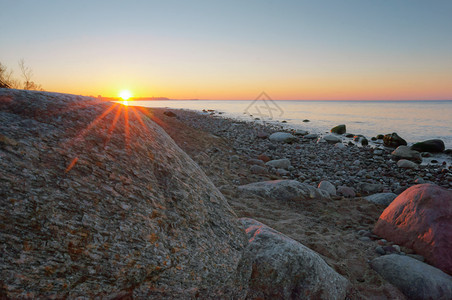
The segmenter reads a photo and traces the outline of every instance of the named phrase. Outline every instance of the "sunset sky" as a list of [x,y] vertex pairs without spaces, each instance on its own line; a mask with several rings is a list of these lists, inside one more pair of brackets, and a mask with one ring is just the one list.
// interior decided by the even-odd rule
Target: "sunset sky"
[[397,100],[452,99],[452,0],[420,1],[415,0],[377,1],[373,0],[289,1],[116,1],[0,0],[0,62],[13,70],[19,76],[17,61],[22,58],[34,70],[34,78],[45,90],[87,95],[117,96],[121,90],[128,89],[136,96],[162,96],[172,98],[226,99],[253,99],[264,91],[274,99],[345,100]]

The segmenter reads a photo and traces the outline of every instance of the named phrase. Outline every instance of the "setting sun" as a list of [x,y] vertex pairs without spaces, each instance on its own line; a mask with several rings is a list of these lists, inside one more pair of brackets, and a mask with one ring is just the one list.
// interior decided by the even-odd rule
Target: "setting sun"
[[123,90],[119,93],[119,97],[123,99],[125,101],[126,101],[130,98],[131,98],[132,95],[130,91],[128,90]]

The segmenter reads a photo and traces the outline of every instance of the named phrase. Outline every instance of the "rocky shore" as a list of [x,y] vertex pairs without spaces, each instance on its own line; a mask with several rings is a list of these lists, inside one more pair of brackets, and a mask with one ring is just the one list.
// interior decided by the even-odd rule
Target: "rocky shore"
[[[315,137],[305,132],[281,132],[280,128],[240,122],[186,111],[136,108],[75,95],[0,89],[0,265],[0,298],[137,299],[290,299],[394,299],[421,298],[448,299],[452,297],[452,259],[450,252],[452,237],[452,193],[450,189],[450,171],[446,165],[419,165],[421,153],[398,147],[395,154],[392,150],[342,145],[340,134]],[[357,142],[364,146],[364,138],[357,136]]]
[[[264,125],[259,122],[246,122],[223,118],[219,115],[214,113],[204,114],[188,111],[178,111],[178,118],[188,125],[226,139],[236,153],[247,157],[251,173],[259,174],[263,173],[276,178],[294,179],[317,187],[321,181],[329,181],[336,187],[348,187],[342,190],[350,191],[349,195],[353,194],[350,189],[358,196],[382,192],[399,194],[409,187],[421,183],[434,183],[447,188],[452,188],[452,167],[447,162],[447,154],[431,159],[435,155],[428,152],[422,153],[401,147],[400,151],[395,151],[399,144],[395,143],[393,147],[386,147],[383,143],[383,135],[370,146],[362,140],[368,140],[361,136],[347,133],[317,135],[301,130],[284,130],[276,125]],[[290,164],[282,166],[272,163],[268,164],[268,160],[279,160],[287,159]],[[406,160],[414,161],[418,164],[405,163]],[[421,153],[425,163],[421,164]],[[267,162],[267,165],[262,165],[261,161]]]
[[[196,161],[225,196],[239,217],[253,218],[281,232],[317,252],[340,274],[347,278],[351,285],[346,296],[352,299],[374,298],[387,299],[405,299],[406,296],[375,271],[370,262],[378,258],[395,254],[418,261],[425,261],[424,257],[409,247],[405,247],[375,234],[374,227],[385,208],[405,190],[420,183],[431,182],[449,189],[451,185],[451,170],[441,163],[420,165],[418,160],[413,170],[397,166],[399,160],[393,153],[395,148],[381,146],[376,148],[349,144],[350,138],[333,135],[344,143],[330,144],[318,136],[311,136],[306,132],[281,131],[281,128],[223,118],[213,112],[203,113],[181,110],[149,109],[152,115],[184,151]],[[286,186],[267,189],[262,183],[274,180],[287,182]],[[323,197],[324,190],[332,197]],[[172,117],[168,117],[164,112],[171,112]],[[446,277],[451,292],[452,284]],[[432,292],[421,288],[424,294]],[[446,227],[452,229],[450,222]]]

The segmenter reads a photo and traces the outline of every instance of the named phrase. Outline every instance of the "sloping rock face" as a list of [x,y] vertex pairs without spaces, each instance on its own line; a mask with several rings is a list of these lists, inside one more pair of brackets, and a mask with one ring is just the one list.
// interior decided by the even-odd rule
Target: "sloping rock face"
[[452,191],[440,187],[432,184],[422,184],[411,187],[398,196],[383,212],[374,228],[374,233],[396,243],[413,249],[419,254],[423,255],[428,262],[447,273],[452,275]]
[[200,295],[206,298],[245,298],[247,289],[247,279],[250,275],[250,264],[241,257],[247,243],[246,235],[238,225],[234,215],[224,198],[201,170],[174,142],[162,129],[136,109],[85,97],[61,94],[12,90],[0,90],[0,277],[0,296],[14,298],[74,298],[80,296],[91,298],[188,298]]
[[448,275],[436,268],[410,257],[396,254],[392,254],[379,257],[371,261],[371,266],[374,269],[389,282],[397,287],[410,299],[443,299],[445,300],[452,299],[452,277]]
[[272,181],[257,182],[237,187],[239,191],[246,194],[253,194],[265,198],[271,198],[283,201],[297,201],[315,199],[329,199],[330,197],[329,192],[315,188],[307,184],[294,180],[276,180]]
[[253,262],[248,295],[248,299],[344,299],[348,283],[346,279],[334,271],[318,254],[294,240],[255,220],[247,218],[240,218],[242,224],[248,235],[249,243],[245,255]]

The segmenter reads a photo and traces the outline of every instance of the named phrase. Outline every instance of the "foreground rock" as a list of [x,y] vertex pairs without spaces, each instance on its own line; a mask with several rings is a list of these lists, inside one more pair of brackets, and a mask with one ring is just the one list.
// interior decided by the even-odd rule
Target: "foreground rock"
[[413,249],[419,254],[425,257],[427,261],[447,273],[452,275],[452,191],[444,189],[432,184],[422,184],[411,187],[396,198],[383,212],[374,228],[374,233],[386,239],[396,243]]
[[247,218],[241,218],[240,220],[249,238],[249,242],[245,256],[251,261],[253,270],[249,283],[249,291],[247,297],[251,299],[345,299],[348,281],[332,269],[318,254],[294,240],[267,226],[255,220]]
[[396,133],[391,133],[393,134],[388,134],[384,135],[383,140],[385,146],[389,147],[396,148],[399,146],[406,146],[407,144],[407,142]]
[[[158,125],[133,108],[128,109],[128,124],[124,118],[127,113],[124,106],[86,97],[51,93],[10,90],[0,90],[0,131],[10,142],[0,144],[0,258],[1,298],[129,298],[143,299],[158,298],[194,298],[198,293],[206,298],[245,298],[251,264],[242,257],[247,241],[246,235],[238,226],[234,214],[221,194],[201,170]],[[113,128],[117,111],[120,119]]]
[[251,194],[266,198],[271,198],[283,201],[296,201],[316,199],[328,199],[330,195],[326,191],[318,189],[306,184],[293,180],[275,180],[273,181],[258,182],[240,186],[238,188],[239,192]]
[[269,138],[271,141],[282,142],[290,143],[295,141],[297,140],[296,137],[289,133],[283,132],[275,132],[269,136]]
[[379,274],[402,291],[409,299],[443,299],[445,300],[452,299],[452,277],[446,274],[440,270],[413,258],[395,254],[382,256],[372,260],[371,265]]
[[411,146],[411,149],[416,151],[423,152],[427,152],[434,153],[443,152],[445,149],[445,145],[443,141],[439,139],[431,139],[433,140],[429,140],[417,143]]

